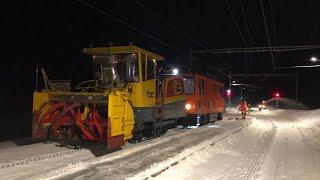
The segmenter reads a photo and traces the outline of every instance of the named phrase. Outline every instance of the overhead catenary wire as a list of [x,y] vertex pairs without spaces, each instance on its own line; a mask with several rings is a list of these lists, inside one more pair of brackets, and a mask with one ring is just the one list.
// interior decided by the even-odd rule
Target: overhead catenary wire
[[135,1],[140,7],[150,14],[156,17],[163,23],[170,27],[172,29],[176,31],[178,31],[182,33],[188,40],[202,48],[207,49],[208,49],[206,45],[201,42],[200,42],[196,40],[188,33],[184,31],[179,30],[176,26],[169,22],[161,15],[152,10],[148,7],[143,4],[139,1]]
[[270,9],[270,13],[272,25],[274,41],[274,45],[277,45],[277,38],[275,26],[273,13],[272,0],[269,0]]
[[81,0],[75,0],[79,3],[96,11],[103,15],[107,16],[115,21],[116,21],[121,24],[139,33],[144,36],[157,42],[162,45],[167,47],[172,48],[168,43],[150,34],[135,26],[130,24],[123,20],[113,15],[109,12],[106,12],[106,11],[96,7],[89,3],[85,1]]
[[218,53],[222,54],[237,53],[251,53],[270,52],[279,52],[294,51],[298,51],[316,49],[320,49],[320,45],[304,45],[300,46],[279,46],[259,47],[241,48],[226,48],[218,49],[200,50],[194,50],[193,53]]
[[246,15],[243,5],[243,4],[242,0],[240,0],[240,4],[241,10],[244,20],[245,25],[248,35],[251,46],[252,48],[254,45],[252,34],[250,30]]
[[[153,16],[154,16],[160,20],[160,21],[168,26],[172,29],[178,32],[187,38],[188,38],[189,41],[192,42],[202,48],[207,50],[209,49],[206,45],[199,41],[194,38],[188,33],[184,31],[182,31],[176,26],[169,22],[161,15],[155,12],[155,11],[143,4],[139,1],[137,0],[136,3],[137,4],[148,13]],[[227,74],[218,68],[207,65],[209,67],[217,71],[227,77],[229,75]],[[216,56],[221,59],[223,63],[225,63],[220,56]],[[230,67],[232,67],[228,64],[223,64]]]
[[233,16],[232,10],[228,2],[228,0],[225,0],[225,2],[227,6],[227,8],[233,21],[233,22],[235,25],[241,37],[241,39],[242,39],[245,46],[246,47],[247,47],[247,43],[243,35],[237,22],[235,19],[234,14]]
[[[268,44],[270,48],[271,46],[271,44],[269,36],[268,27],[266,21],[265,13],[264,12],[264,8],[262,0],[260,0],[260,4],[261,10],[263,17],[265,29],[267,36]],[[276,66],[275,68],[275,63],[273,54],[270,50],[271,59],[272,59],[273,70],[275,70]]]
[[[271,19],[273,32],[273,37],[274,45],[275,47],[278,43],[277,42],[277,36],[275,26],[273,13],[272,0],[269,0],[270,12]],[[279,55],[277,54],[276,53],[275,60],[279,59]]]

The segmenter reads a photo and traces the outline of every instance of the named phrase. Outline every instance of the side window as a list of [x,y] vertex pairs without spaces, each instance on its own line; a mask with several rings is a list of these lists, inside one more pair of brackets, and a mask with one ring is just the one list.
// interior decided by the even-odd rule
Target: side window
[[149,57],[144,54],[141,54],[142,68],[142,73],[143,81],[150,80],[150,79],[154,79],[155,77],[155,62],[152,57]]
[[139,78],[138,77],[138,67],[137,54],[130,54],[132,55],[128,55],[127,64],[127,72],[128,82],[137,82]]
[[143,81],[146,80],[146,55],[142,53],[141,52],[141,56],[142,68],[142,79]]
[[186,77],[185,79],[184,77],[184,84],[185,94],[189,95],[194,94],[195,88],[195,83],[194,78],[190,77],[191,78]]
[[147,70],[146,74],[147,74],[146,80],[153,79],[155,78],[155,62],[153,58],[149,56],[147,56]]

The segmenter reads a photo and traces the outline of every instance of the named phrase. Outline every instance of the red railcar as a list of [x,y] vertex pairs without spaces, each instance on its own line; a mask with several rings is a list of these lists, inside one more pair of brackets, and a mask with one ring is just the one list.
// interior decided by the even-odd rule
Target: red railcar
[[224,111],[224,100],[221,94],[224,84],[216,80],[202,75],[196,74],[185,74],[184,77],[185,92],[187,96],[187,101],[186,108],[188,116],[183,123],[190,125],[194,125],[205,124],[211,121],[216,120],[222,120],[222,114]]

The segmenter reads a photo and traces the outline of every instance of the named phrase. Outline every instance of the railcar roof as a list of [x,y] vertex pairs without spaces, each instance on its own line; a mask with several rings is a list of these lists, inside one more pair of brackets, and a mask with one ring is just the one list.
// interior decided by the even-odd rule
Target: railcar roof
[[149,56],[150,56],[156,60],[164,60],[164,57],[141,48],[136,46],[130,45],[128,46],[119,46],[103,47],[85,48],[84,47],[83,52],[84,54],[95,55],[100,55],[117,54],[136,53],[143,53]]

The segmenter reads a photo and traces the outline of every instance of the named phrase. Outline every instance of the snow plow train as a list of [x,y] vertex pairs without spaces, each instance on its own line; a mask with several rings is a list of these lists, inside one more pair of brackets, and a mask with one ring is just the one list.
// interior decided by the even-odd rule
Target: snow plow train
[[40,92],[36,91],[33,96],[33,111],[32,134],[33,138],[48,138],[87,141],[105,143],[108,149],[116,149],[124,145],[126,141],[131,140],[138,141],[145,137],[158,136],[166,132],[169,127],[176,124],[177,120],[188,115],[185,107],[187,98],[185,94],[183,77],[178,75],[159,78],[157,71],[157,66],[158,62],[164,59],[163,57],[135,46],[130,45],[128,46],[119,46],[87,48],[83,49],[83,53],[88,56],[92,60],[93,70],[93,80],[86,81],[78,85],[74,90],[70,90],[70,81],[59,81],[49,80],[43,68],[42,73],[45,89]]

